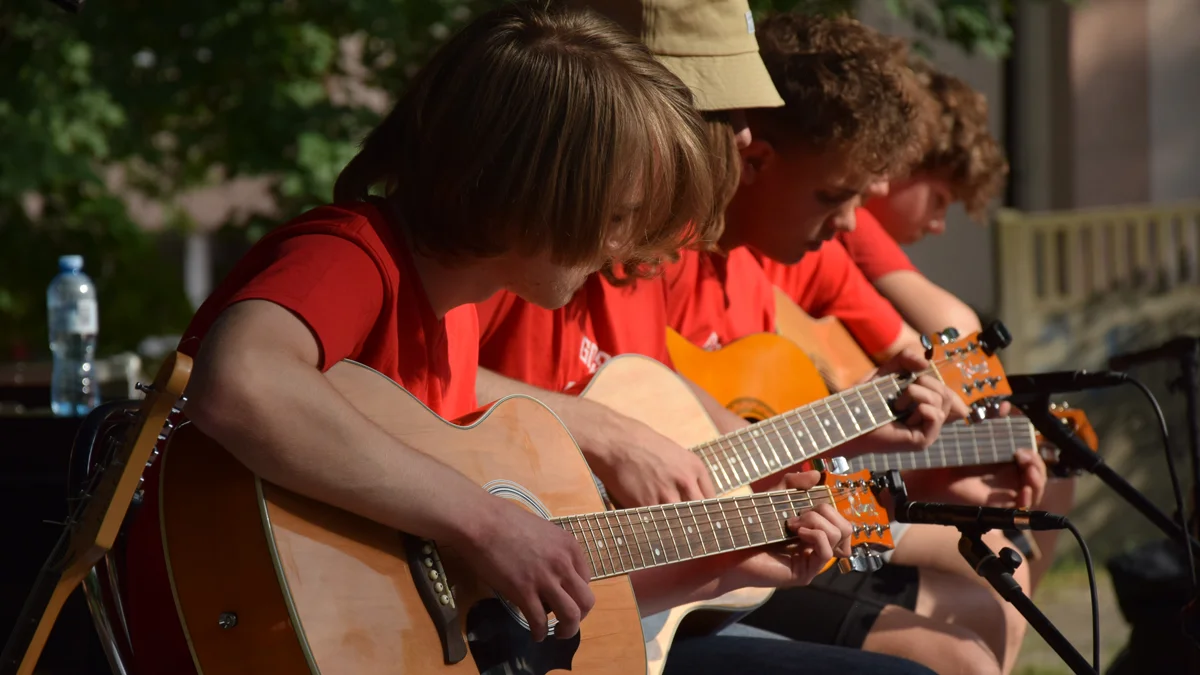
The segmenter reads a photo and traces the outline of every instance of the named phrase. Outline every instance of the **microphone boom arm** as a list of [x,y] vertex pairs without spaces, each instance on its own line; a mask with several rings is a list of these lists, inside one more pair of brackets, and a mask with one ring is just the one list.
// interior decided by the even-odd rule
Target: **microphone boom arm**
[[1189,541],[1196,555],[1200,557],[1200,541],[1193,537],[1104,462],[1103,458],[1080,440],[1050,412],[1049,394],[1013,398],[1012,403],[1020,408],[1039,432],[1060,451],[1059,464],[1065,467],[1072,467],[1086,471],[1098,477],[1172,539],[1178,542]]

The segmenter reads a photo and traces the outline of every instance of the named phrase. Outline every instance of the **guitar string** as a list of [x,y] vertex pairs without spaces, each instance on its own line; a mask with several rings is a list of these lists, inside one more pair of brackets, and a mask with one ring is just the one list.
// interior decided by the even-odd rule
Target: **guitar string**
[[[776,434],[788,455],[790,462],[794,464],[872,431],[895,419],[895,415],[887,404],[887,396],[880,389],[880,382],[885,387],[895,387],[898,393],[898,375],[888,378],[879,378],[832,397],[854,424],[856,434],[852,435],[846,433],[827,398],[713,440],[694,449],[711,465],[715,450],[711,452],[704,446],[711,446],[721,451],[737,482],[722,480],[718,481],[725,490],[744,485],[775,472],[758,470],[751,474],[732,442],[735,437],[750,432],[751,440],[762,454],[755,437],[763,436],[770,446],[770,437],[761,433],[753,433],[754,429],[768,429]],[[861,426],[846,401],[852,394],[857,394],[872,422],[866,429]],[[829,420],[822,426],[819,412],[814,411],[815,407],[824,404],[842,433],[841,441],[834,441],[828,432]],[[811,440],[812,452],[808,452],[789,418],[794,418],[798,420]],[[820,438],[812,433],[807,421],[813,422],[826,438],[827,447],[821,447]],[[799,460],[791,453],[788,434],[801,452]],[[742,464],[746,480],[737,475],[735,463]],[[873,405],[879,407],[882,421],[877,420],[872,410]],[[739,440],[749,455],[749,444],[743,439]],[[871,395],[872,402],[868,402],[863,392]],[[781,433],[780,426],[787,430],[788,436]],[[718,461],[724,474],[724,464]],[[730,450],[734,452],[733,456],[728,455]]]
[[[835,503],[837,498],[851,492],[860,493],[864,490],[835,489],[825,490],[815,500],[805,491],[779,491],[719,500],[716,504],[708,501],[646,507],[639,509],[564,517],[556,520],[575,536],[580,537],[594,569],[603,574],[604,555],[609,557],[609,568],[618,574],[677,561],[743,549],[796,537],[786,531],[785,518],[778,517],[785,505],[788,513],[803,513],[822,503]],[[621,570],[617,571],[612,556],[611,543],[622,540],[632,541],[637,550],[635,555],[625,543],[617,544]],[[697,513],[689,508],[686,515],[676,507],[686,505],[720,506],[722,510]],[[612,541],[598,551],[586,538],[590,534],[595,541],[597,533]],[[740,517],[746,509],[754,509],[759,523],[743,522]],[[631,522],[630,514],[646,512],[653,518]],[[688,518],[698,527],[698,536],[686,533]],[[737,504],[735,520],[730,521],[730,504]],[[651,540],[647,523],[655,527],[657,537]],[[658,531],[658,524],[666,527],[670,541]],[[616,520],[621,533],[618,538],[610,520]],[[712,529],[706,533],[700,520],[706,520]],[[780,535],[767,534],[768,524],[772,531],[779,527]],[[669,547],[676,548],[676,560],[671,560]],[[646,537],[637,532],[637,526],[643,527]],[[704,549],[700,556],[694,553],[697,547]],[[634,558],[643,558],[640,567]],[[769,509],[764,519],[762,508]],[[621,523],[620,515],[626,515],[625,522]],[[602,565],[596,565],[596,558],[600,559]],[[745,539],[746,543],[740,544],[738,539]],[[632,537],[625,528],[633,530]],[[626,565],[626,557],[633,568]],[[689,554],[683,555],[685,546]]]
[[[616,573],[655,566],[758,545],[764,545],[794,537],[788,533],[782,521],[773,520],[760,520],[758,527],[753,528],[735,521],[736,525],[732,525],[726,517],[718,519],[725,522],[724,537],[718,523],[709,523],[715,527],[707,537],[702,528],[699,536],[679,534],[685,545],[681,546],[672,531],[670,545],[661,535],[655,540],[644,539],[637,535],[635,524],[630,522],[618,523],[623,533],[626,525],[635,531],[633,542],[637,549],[636,556],[625,547],[626,553],[622,554],[618,544],[621,572],[612,561],[611,550],[607,551],[609,555],[609,569]],[[586,540],[588,533],[603,532],[602,528],[569,528],[575,535],[583,534],[585,550],[595,571],[601,574],[608,574],[607,570],[595,564],[595,558],[604,559]],[[676,559],[671,560],[670,547],[676,548]],[[783,506],[784,502],[776,502],[765,506]],[[639,566],[635,558],[642,558],[643,564]],[[699,556],[695,552],[696,547],[703,549]],[[578,525],[589,521],[583,520],[571,524]],[[768,522],[771,526],[772,534],[767,532]],[[688,555],[681,553],[686,546]],[[787,505],[795,509],[795,502]],[[778,528],[778,536],[772,533]],[[667,525],[668,521],[657,521]],[[644,523],[638,523],[646,529]],[[627,566],[625,558],[630,562]]]
[[[773,472],[754,471],[756,475],[751,475],[733,443],[735,439],[749,452],[749,443],[757,444],[756,438],[761,436],[770,443],[770,438],[763,430],[774,433],[787,453],[792,464],[796,463],[878,428],[894,419],[894,414],[887,405],[887,396],[879,391],[878,382],[888,378],[882,378],[836,395],[845,410],[850,410],[843,400],[851,394],[857,394],[874,422],[866,431],[855,422],[857,433],[852,436],[844,433],[841,441],[834,442],[826,429],[827,425],[821,426],[820,413],[813,411],[814,407],[824,403],[836,420],[837,415],[824,400],[782,414],[697,446],[692,449],[711,465],[719,452],[724,456],[724,462],[716,461],[717,466],[728,465],[738,483],[726,480],[721,480],[727,489],[747,484]],[[874,405],[881,407],[881,415],[886,421],[878,422],[871,410],[872,405],[863,395],[863,389],[872,396]],[[820,447],[820,438],[812,433],[807,422],[812,422],[825,435],[829,445],[824,448]],[[801,440],[803,434],[811,438],[812,452],[808,451]],[[737,473],[734,463],[741,464],[748,480],[743,480]],[[804,428],[804,433],[799,435],[791,418],[795,418]],[[801,453],[799,459],[792,455],[790,447],[793,442]],[[750,443],[740,437],[750,435]]]
[[[810,455],[796,438],[802,456],[798,460],[791,454],[787,437],[778,432],[782,423],[794,437],[796,432],[784,418],[795,414],[808,431],[804,413],[811,414],[810,421],[820,422],[820,413],[812,410],[822,404],[831,414],[831,418],[838,426],[843,438],[836,442],[829,436],[827,419],[824,427],[819,426],[826,436],[831,448],[870,432],[892,421],[895,417],[889,406],[883,416],[888,419],[880,423],[871,412],[871,405],[862,397],[863,390],[869,386],[874,392],[866,390],[883,400],[876,400],[875,404],[886,403],[887,397],[878,391],[878,384],[885,381],[885,386],[895,387],[898,393],[899,376],[894,375],[889,378],[879,378],[766,420],[759,423],[763,428],[768,427],[779,436],[792,464],[798,463],[812,456],[828,451],[819,447],[816,438],[813,443],[814,451]],[[745,485],[764,476],[771,475],[774,471],[762,471],[755,466],[754,476],[746,469],[744,457],[749,457],[755,465],[747,442],[743,439],[738,439],[745,453],[739,453],[732,437],[744,434],[753,426],[712,440],[692,449],[709,464],[715,481],[721,483],[724,490]],[[872,420],[872,424],[865,430],[857,423],[862,414],[851,411],[849,400],[852,394],[858,394]],[[778,457],[769,436],[757,433],[750,433],[751,441],[768,467],[772,465],[767,459],[757,442],[757,437],[762,436],[773,453]],[[831,408],[837,404],[846,415],[849,422],[854,424],[856,434],[847,434],[841,424],[838,413]],[[739,483],[720,478],[712,468],[714,463],[725,473],[725,463],[729,465]],[[943,359],[916,376],[936,372],[941,365],[951,359]],[[737,474],[735,464],[741,464],[748,479],[744,481]],[[715,461],[719,450],[724,457],[725,462]],[[776,466],[782,465],[777,461]]]

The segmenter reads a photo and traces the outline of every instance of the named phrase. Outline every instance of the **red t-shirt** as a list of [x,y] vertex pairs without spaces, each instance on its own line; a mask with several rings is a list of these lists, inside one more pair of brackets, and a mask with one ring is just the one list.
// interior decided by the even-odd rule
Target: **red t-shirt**
[[[269,300],[290,310],[310,327],[320,347],[320,366],[323,372],[347,357],[389,376],[440,415],[452,419],[476,409],[475,386],[479,326],[473,305],[454,308],[441,320],[433,312],[416,273],[404,237],[392,231],[381,211],[369,204],[318,207],[268,234],[256,243],[197,312],[180,343],[179,351],[194,356],[204,335],[223,310],[239,301],[253,299]],[[147,472],[144,500],[129,528],[126,570],[129,621],[140,675],[195,673],[174,605],[167,577],[159,530],[157,464]]]
[[694,344],[708,350],[717,350],[746,335],[775,331],[775,305],[772,286],[755,257],[746,247],[738,247],[726,255],[688,250],[683,252],[679,261],[665,267],[667,289],[668,325]]
[[567,391],[582,386],[608,358],[623,354],[640,354],[670,365],[665,336],[666,317],[664,281],[661,276],[650,280],[638,280],[633,286],[615,287],[598,274],[593,274],[565,307],[552,311],[536,306],[504,290],[477,307],[481,331],[479,365],[516,380],[551,391]]
[[839,233],[837,237],[841,242],[852,259],[866,277],[873,283],[886,274],[897,271],[918,271],[906,254],[872,213],[863,207],[855,210],[856,226],[852,232]]
[[876,290],[854,263],[841,243],[835,239],[826,243],[817,251],[805,255],[800,262],[793,265],[784,265],[760,256],[759,261],[767,277],[806,312],[816,318],[833,315],[843,324],[868,355],[877,354],[892,345],[899,336],[903,326],[903,320],[892,304]]

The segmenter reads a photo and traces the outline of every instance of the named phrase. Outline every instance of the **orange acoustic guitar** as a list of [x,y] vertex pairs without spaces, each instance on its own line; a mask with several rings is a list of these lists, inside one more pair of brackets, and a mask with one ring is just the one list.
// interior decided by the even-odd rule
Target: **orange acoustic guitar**
[[[677,373],[654,359],[626,354],[606,361],[580,395],[643,422],[705,460],[715,487],[720,495],[749,494],[752,483],[830,451],[842,444],[896,420],[890,402],[906,384],[899,376],[885,376],[841,393],[787,408],[785,412],[751,403],[738,412],[758,412],[758,423],[722,436],[687,383]],[[948,337],[932,347],[932,371],[971,404],[1010,392],[995,351],[1009,343],[1007,333],[1000,326],[952,342]],[[771,597],[772,589],[748,588],[736,590],[712,600],[680,606],[647,621],[647,649],[655,674],[678,630],[710,631],[711,623],[757,607]],[[746,340],[747,348],[734,351],[751,359],[765,357],[753,367],[738,367],[736,371],[758,382],[785,392],[795,376],[788,364],[808,362],[797,346],[776,335],[755,335]],[[719,360],[728,349],[710,353],[691,347],[702,356],[695,361],[713,368],[692,373],[700,386],[707,388],[710,379],[721,382]],[[843,569],[873,570],[883,561],[859,557],[857,567],[842,565]],[[780,356],[759,346],[781,344]],[[687,618],[704,627],[681,627]],[[737,409],[737,405],[718,395],[718,400]],[[688,615],[701,610],[711,610],[693,618]]]
[[365,417],[395,437],[453,467],[493,495],[510,500],[572,533],[590,561],[595,605],[574,637],[533,643],[521,612],[477,578],[458,550],[404,533],[283,489],[257,477],[193,425],[184,423],[168,440],[160,481],[162,526],[173,593],[195,664],[206,675],[241,673],[545,673],[559,668],[576,673],[645,673],[647,667],[638,607],[628,577],[629,572],[792,539],[784,524],[788,517],[823,503],[833,504],[853,524],[855,555],[890,548],[887,512],[876,502],[876,492],[890,487],[886,476],[825,474],[821,485],[809,491],[788,490],[634,509],[608,510],[579,448],[552,410],[526,396],[509,396],[455,424],[441,419],[387,377],[360,364],[342,360],[324,376]]
[[848,388],[862,381],[876,366],[837,317],[829,316],[815,319],[809,315],[781,290],[775,287],[776,332],[798,344],[809,357],[829,388],[836,391]]
[[71,515],[58,542],[39,573],[14,628],[0,655],[0,675],[30,675],[34,672],[46,641],[66,600],[83,582],[92,568],[111,550],[116,536],[142,480],[143,470],[158,453],[157,447],[170,427],[169,417],[179,412],[183,402],[183,392],[191,372],[191,357],[178,353],[167,357],[151,387],[139,386],[146,394],[125,437],[107,451],[80,502]]

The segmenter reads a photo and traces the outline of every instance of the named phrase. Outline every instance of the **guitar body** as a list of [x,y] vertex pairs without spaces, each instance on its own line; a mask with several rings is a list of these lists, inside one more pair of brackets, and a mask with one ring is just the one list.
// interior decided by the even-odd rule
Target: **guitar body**
[[[709,415],[690,387],[670,368],[651,358],[629,354],[609,359],[596,373],[581,396],[642,422],[686,448],[693,447],[720,436]],[[742,588],[707,601],[681,605],[645,618],[643,624],[649,675],[659,675],[665,666],[666,655],[676,634],[680,632],[711,632],[712,626],[736,618],[736,614],[748,612],[767,602],[773,591],[765,588]],[[751,494],[750,487],[744,487],[724,493],[730,495]],[[697,349],[701,357],[718,354]]]
[[775,287],[776,332],[799,345],[811,358],[825,378],[830,388],[836,391],[847,389],[867,376],[875,367],[868,355],[863,352],[859,344],[836,317],[824,317],[817,320],[810,316],[782,291]]
[[777,334],[759,333],[741,338],[718,350],[708,351],[695,345],[672,329],[667,330],[668,350],[678,372],[702,388],[728,409],[745,419],[757,421],[772,417],[831,395],[821,375],[807,353],[792,341]]
[[[579,673],[641,673],[646,669],[638,609],[627,575],[593,581],[596,603],[574,639],[532,643],[528,632],[486,586],[476,579],[458,552],[445,545],[426,550],[416,538],[262,481],[191,424],[179,429],[169,443],[161,478],[161,509],[164,543],[176,602],[197,668],[206,675],[230,673],[322,673],[547,672],[561,667]],[[364,366],[344,360],[326,373],[331,382],[359,411],[390,434],[449,465],[487,489],[547,518],[603,511],[605,506],[581,452],[554,413],[531,397],[507,397],[460,425],[444,421],[388,378]],[[433,589],[432,570],[452,587],[454,608],[426,604],[415,580]],[[460,661],[446,664],[442,637],[459,647]]]

